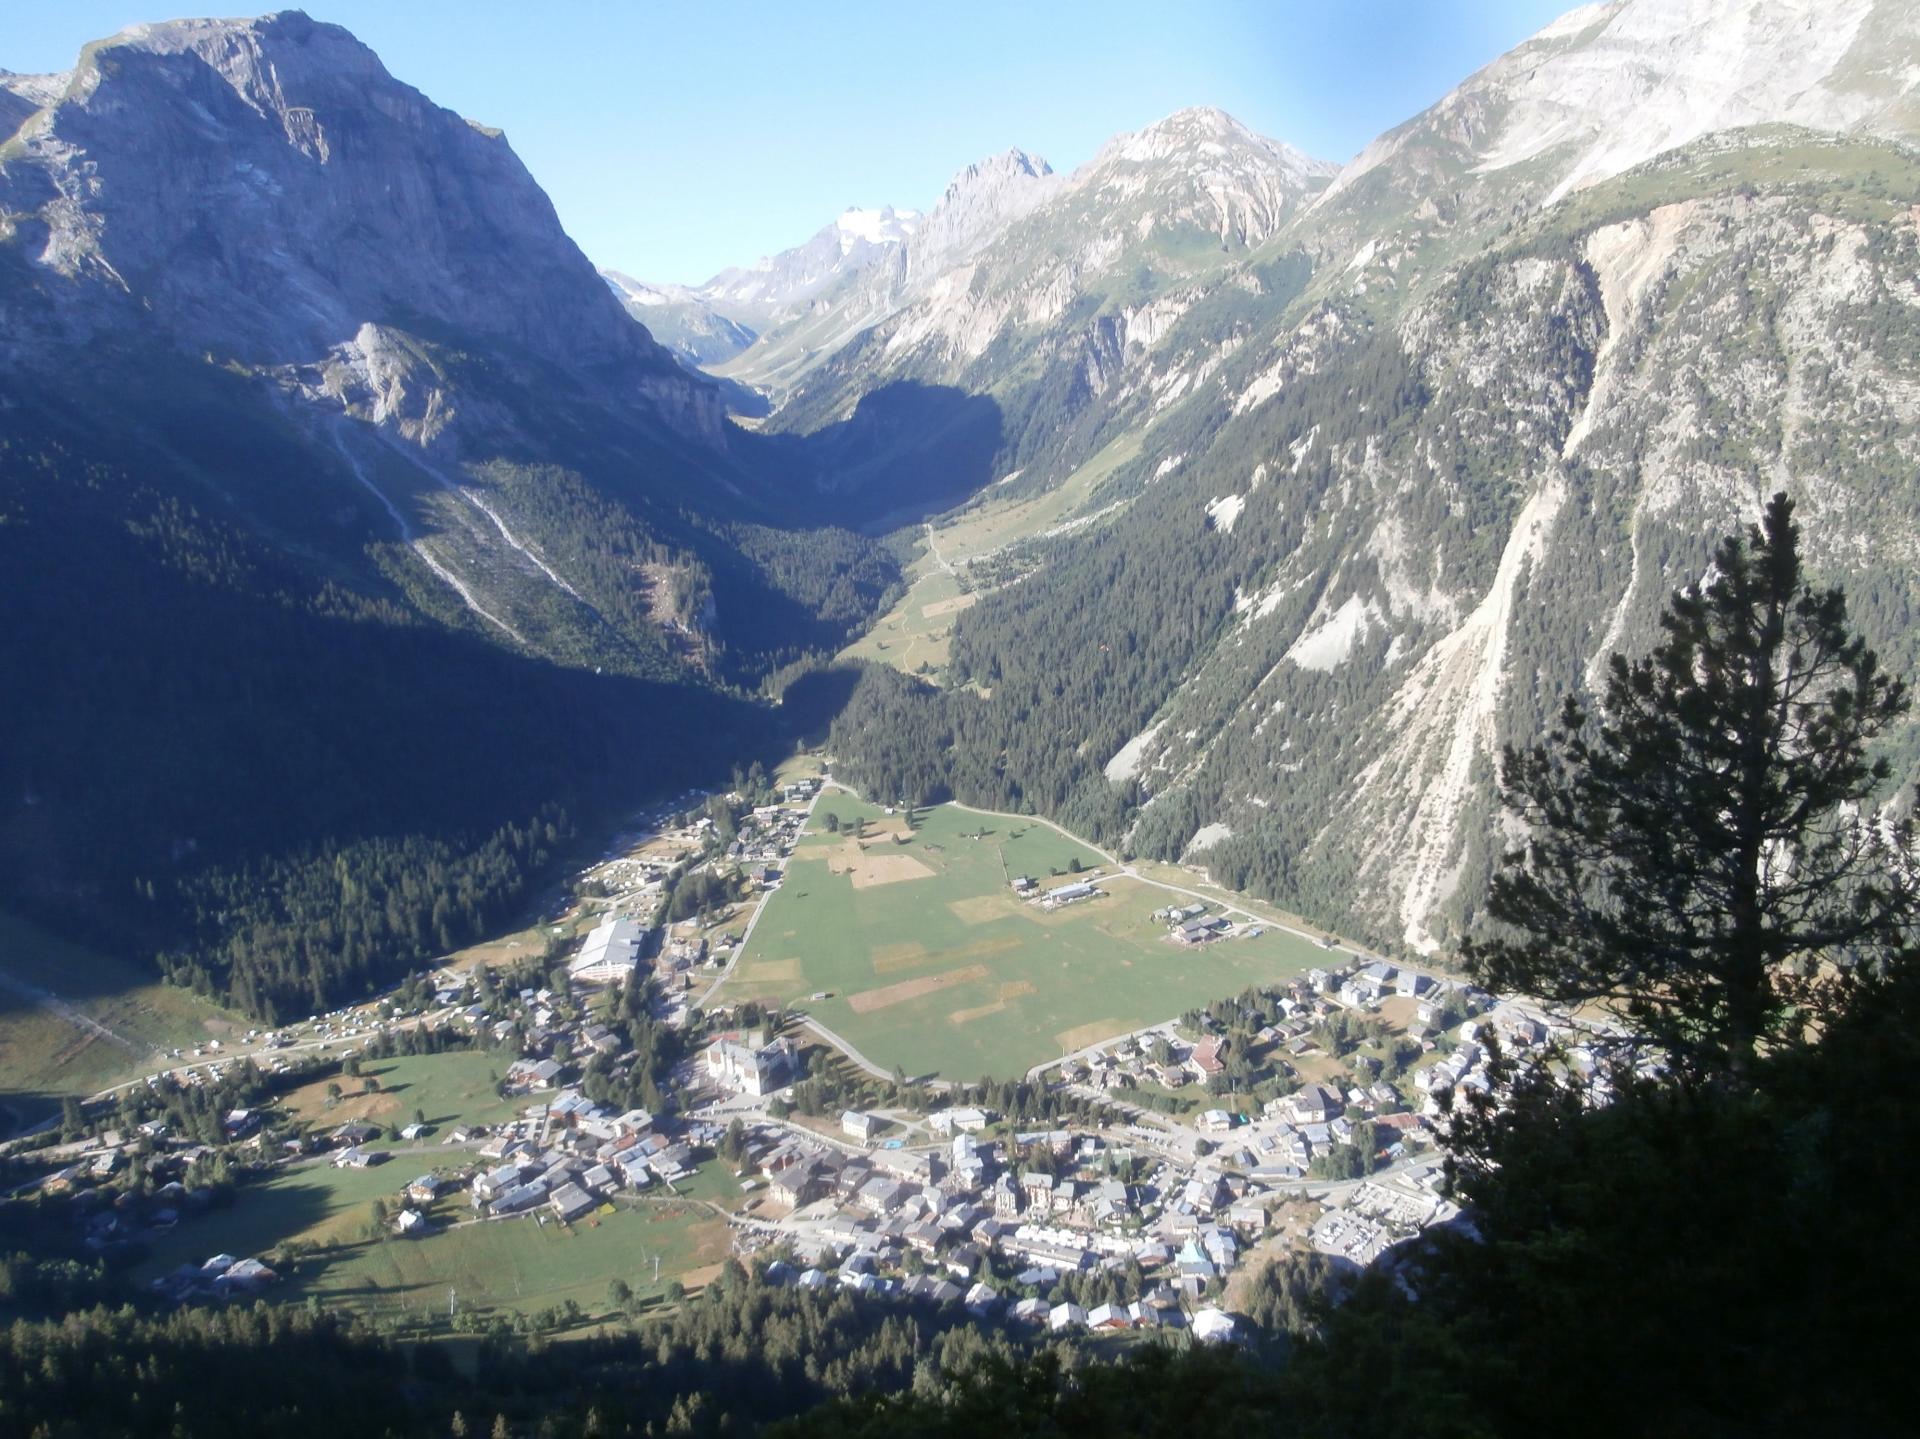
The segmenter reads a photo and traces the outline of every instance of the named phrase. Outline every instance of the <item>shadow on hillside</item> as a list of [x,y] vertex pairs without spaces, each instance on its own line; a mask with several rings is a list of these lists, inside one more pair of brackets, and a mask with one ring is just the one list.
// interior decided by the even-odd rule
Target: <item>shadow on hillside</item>
[[808,476],[820,492],[821,518],[874,535],[917,523],[952,506],[991,484],[1004,439],[1003,415],[995,399],[954,388],[901,380],[862,396],[852,415],[804,434],[792,433],[770,437],[771,458]]
[[853,665],[840,665],[807,673],[794,680],[782,693],[781,710],[789,731],[797,740],[808,743],[816,742],[824,737],[832,722],[846,708],[859,681],[862,670]]
[[47,1119],[59,1115],[62,1101],[58,1095],[34,1090],[0,1090],[0,1142],[9,1139]]

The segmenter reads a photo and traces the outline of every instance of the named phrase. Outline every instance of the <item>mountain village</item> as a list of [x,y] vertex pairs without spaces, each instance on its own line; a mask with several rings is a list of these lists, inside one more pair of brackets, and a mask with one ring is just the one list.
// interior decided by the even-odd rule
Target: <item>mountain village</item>
[[[1455,1221],[1435,1146],[1454,1107],[1491,1092],[1490,1048],[1512,1053],[1570,1039],[1533,1006],[1502,1002],[1459,981],[1331,947],[1325,963],[1270,990],[1271,1019],[1232,1042],[1215,1011],[1105,1040],[1028,1075],[1031,1090],[1079,1101],[1081,1118],[1044,1127],[1018,1124],[944,1081],[890,1086],[915,1100],[804,1114],[793,1101],[822,1067],[873,1071],[858,1055],[841,1057],[805,1016],[695,1002],[718,988],[781,876],[822,785],[818,780],[782,786],[777,802],[749,807],[741,795],[685,797],[680,812],[579,877],[583,934],[541,982],[507,992],[470,969],[434,973],[411,1007],[389,998],[198,1052],[145,1085],[214,1086],[250,1062],[269,1087],[422,1031],[452,1042],[515,1048],[498,1086],[518,1114],[497,1124],[387,1126],[360,1121],[287,1132],[266,1102],[225,1114],[216,1143],[193,1142],[157,1122],[72,1143],[39,1188],[66,1201],[89,1246],[100,1253],[190,1224],[207,1254],[152,1280],[154,1293],[185,1303],[260,1295],[278,1280],[273,1255],[226,1252],[222,1216],[250,1203],[245,1184],[222,1210],[194,1177],[217,1151],[250,1168],[321,1165],[393,1175],[380,1220],[396,1243],[443,1244],[445,1231],[476,1224],[593,1225],[633,1204],[676,1197],[698,1173],[720,1173],[738,1197],[724,1205],[735,1254],[758,1257],[765,1282],[943,1304],[1057,1331],[1184,1327],[1203,1338],[1232,1338],[1231,1278],[1251,1258],[1310,1249],[1351,1267],[1371,1265],[1422,1229]],[[619,1077],[636,1064],[610,1001],[638,985],[654,1021],[693,1039],[664,1082],[658,1110],[598,1103],[581,1090],[582,1065]],[[750,896],[704,934],[702,919],[663,923],[668,885],[706,871],[736,874]],[[1390,1082],[1339,1065],[1327,1035],[1349,1020],[1370,1020],[1419,1062]],[[1287,1092],[1256,1105],[1219,1086],[1231,1042],[1249,1044],[1291,1080]],[[1174,946],[1192,945],[1239,928],[1191,903],[1156,912]],[[1047,907],[1095,901],[1099,884],[1076,878],[1047,890],[1024,875],[1014,888]],[[1201,1098],[1174,1115],[1135,1102],[1142,1087]],[[152,1184],[109,1200],[102,1188],[128,1165],[141,1166]],[[740,814],[724,841],[703,807]],[[1595,1058],[1577,1045],[1569,1053],[1590,1074]]]

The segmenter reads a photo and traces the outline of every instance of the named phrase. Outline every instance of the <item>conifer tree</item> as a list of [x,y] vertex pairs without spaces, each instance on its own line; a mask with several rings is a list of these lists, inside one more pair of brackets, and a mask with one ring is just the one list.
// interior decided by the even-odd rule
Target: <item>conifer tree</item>
[[1660,621],[1664,641],[1636,663],[1614,655],[1596,712],[1569,697],[1557,730],[1545,743],[1504,756],[1502,800],[1524,829],[1491,885],[1486,911],[1499,928],[1466,948],[1481,982],[1572,1006],[1600,1004],[1662,1048],[1682,1081],[1742,1084],[1759,1050],[1795,1038],[1836,1009],[1853,983],[1912,943],[1916,914],[1907,829],[1876,814],[1891,772],[1871,746],[1907,710],[1907,692],[1849,627],[1843,594],[1805,579],[1791,501],[1776,494],[1759,525],[1718,545],[1708,580],[1675,593]]

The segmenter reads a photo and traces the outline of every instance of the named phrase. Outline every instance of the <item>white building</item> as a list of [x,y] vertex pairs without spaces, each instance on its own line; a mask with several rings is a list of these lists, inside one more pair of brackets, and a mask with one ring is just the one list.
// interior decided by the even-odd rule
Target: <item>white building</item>
[[609,912],[587,938],[580,952],[568,965],[571,979],[586,983],[609,983],[628,978],[637,967],[645,930],[634,920]]
[[797,1055],[785,1039],[778,1039],[763,1047],[753,1043],[741,1043],[723,1039],[715,1042],[705,1053],[709,1076],[717,1082],[740,1093],[763,1096],[787,1087],[799,1077]]
[[1193,1318],[1191,1328],[1196,1339],[1207,1342],[1231,1342],[1235,1336],[1236,1323],[1231,1316],[1216,1308],[1205,1308],[1197,1312]]

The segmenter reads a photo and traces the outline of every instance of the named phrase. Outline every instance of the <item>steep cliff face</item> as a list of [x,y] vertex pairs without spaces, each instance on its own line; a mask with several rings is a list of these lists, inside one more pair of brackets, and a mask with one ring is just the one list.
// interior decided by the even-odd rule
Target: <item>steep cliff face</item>
[[17,239],[48,270],[97,291],[117,292],[183,343],[211,346],[244,364],[306,361],[349,339],[362,323],[401,324],[414,317],[571,366],[664,371],[666,358],[615,306],[502,135],[444,110],[387,74],[375,55],[344,30],[292,12],[248,22],[184,21],[137,27],[90,49],[60,95],[21,129],[7,164],[6,208],[31,215]]
[[[1020,484],[1069,474],[1095,441],[1119,460],[1082,470],[1063,520],[979,560],[979,602],[956,622],[948,692],[901,703],[900,725],[936,720],[954,748],[943,773],[966,794],[1055,811],[1143,853],[1186,858],[1397,947],[1444,950],[1472,919],[1499,836],[1490,783],[1501,745],[1530,738],[1613,649],[1643,650],[1670,589],[1701,574],[1711,542],[1782,487],[1797,498],[1816,562],[1848,587],[1859,622],[1892,665],[1920,669],[1913,624],[1920,414],[1907,373],[1920,346],[1920,292],[1913,287],[1920,35],[1910,6],[1757,0],[1743,6],[1625,3],[1576,12],[1377,143],[1317,194],[1269,222],[1243,182],[1216,234],[1246,215],[1256,248],[1077,331],[1057,313],[1038,345],[1071,345],[1105,427],[1035,445]],[[976,284],[965,325],[914,308],[884,329],[916,353],[986,356],[1019,312],[991,313]],[[1894,749],[1909,768],[1920,748],[1909,734]],[[927,774],[891,766],[905,788]]]
[[[740,563],[724,542],[686,526],[688,511],[766,521],[791,508],[739,444],[715,385],[686,371],[629,314],[562,229],[552,206],[500,133],[461,118],[398,81],[348,31],[290,12],[247,21],[181,21],[135,27],[89,47],[67,77],[10,77],[4,92],[27,110],[0,154],[0,236],[8,266],[0,294],[0,365],[49,384],[91,368],[123,366],[130,385],[156,366],[253,377],[252,402],[271,408],[304,435],[310,464],[375,533],[402,540],[427,585],[488,635],[559,658],[626,656],[659,647],[650,604],[603,592],[567,560],[582,514],[483,477],[557,464],[682,566]],[[258,479],[241,474],[222,486],[242,506],[257,499]],[[325,551],[348,536],[292,536]]]

